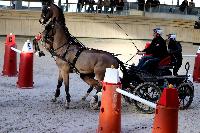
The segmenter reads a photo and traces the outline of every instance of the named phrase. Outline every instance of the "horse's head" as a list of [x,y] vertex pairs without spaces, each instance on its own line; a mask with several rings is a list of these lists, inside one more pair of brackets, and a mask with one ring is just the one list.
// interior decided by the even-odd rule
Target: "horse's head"
[[53,46],[54,36],[56,32],[55,27],[55,21],[51,20],[53,21],[51,21],[45,26],[45,30],[42,32],[44,44],[42,45],[48,50],[53,49]]
[[41,16],[39,20],[40,24],[44,25],[45,24],[47,23],[52,16],[53,14],[53,12],[50,5],[43,5],[42,10]]
[[69,32],[67,28],[66,26],[65,28],[65,22],[64,24],[61,22],[59,22],[55,19],[57,18],[53,18],[49,23],[45,25],[45,29],[42,33],[43,39],[43,43],[44,41],[43,45],[47,50],[51,51],[51,50],[55,51],[59,49],[60,45],[66,44],[67,40],[70,36]]
[[42,11],[41,16],[39,20],[40,24],[44,25],[45,24],[50,20],[54,19],[54,17],[57,21],[58,19],[59,21],[60,13],[61,15],[59,7],[56,6],[58,5],[56,5],[51,2],[48,2],[44,4],[42,8]]

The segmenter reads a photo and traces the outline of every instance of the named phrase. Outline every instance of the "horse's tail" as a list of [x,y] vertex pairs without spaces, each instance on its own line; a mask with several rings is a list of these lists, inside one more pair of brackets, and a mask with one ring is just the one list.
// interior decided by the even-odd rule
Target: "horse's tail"
[[124,88],[128,87],[128,83],[129,85],[128,80],[128,73],[126,68],[123,62],[116,57],[115,57],[118,63],[119,63],[119,67],[123,74],[123,78],[121,79],[122,87],[123,88]]

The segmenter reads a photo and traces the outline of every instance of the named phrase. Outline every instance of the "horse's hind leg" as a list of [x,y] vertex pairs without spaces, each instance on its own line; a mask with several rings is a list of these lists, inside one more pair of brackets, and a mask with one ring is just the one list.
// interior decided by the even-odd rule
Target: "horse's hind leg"
[[56,102],[57,98],[58,96],[59,98],[60,92],[60,87],[62,86],[63,80],[62,76],[60,71],[59,70],[59,74],[57,87],[54,97],[52,100],[54,102]]
[[93,90],[94,86],[96,86],[97,83],[98,85],[98,81],[93,78],[95,77],[94,73],[90,73],[92,74],[81,74],[80,76],[86,83],[90,85],[90,87],[87,91],[87,93],[83,96],[82,100],[85,100],[91,92]]

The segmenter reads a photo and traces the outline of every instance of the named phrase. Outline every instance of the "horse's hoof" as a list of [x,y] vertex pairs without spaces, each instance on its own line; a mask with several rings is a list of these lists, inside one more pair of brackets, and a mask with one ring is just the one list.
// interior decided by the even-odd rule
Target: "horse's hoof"
[[50,101],[55,102],[58,100],[55,98],[54,98]]
[[96,98],[95,97],[91,97],[93,98],[90,100],[90,107],[93,111],[94,110],[98,109],[98,103]]
[[65,104],[65,108],[68,109],[69,109],[69,102],[66,102]]
[[84,95],[82,99],[84,102],[89,95],[89,93],[88,93],[86,95],[85,93],[85,97]]
[[101,100],[102,92],[98,92],[97,94],[93,96],[90,102],[90,108],[94,110],[98,110],[100,108],[101,104]]
[[86,99],[85,95],[82,99],[82,101],[85,101]]

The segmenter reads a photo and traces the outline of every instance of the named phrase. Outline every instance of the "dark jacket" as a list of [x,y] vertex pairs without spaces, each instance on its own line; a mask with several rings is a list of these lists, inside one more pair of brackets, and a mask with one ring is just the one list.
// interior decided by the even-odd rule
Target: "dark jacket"
[[155,38],[154,38],[151,43],[149,47],[143,50],[143,52],[146,52],[146,54],[152,54],[153,57],[161,59],[165,58],[168,54],[167,49],[166,43],[164,39],[160,36],[159,36]]
[[183,1],[179,8],[181,12],[182,11],[183,12],[184,11],[187,6],[188,8],[188,1]]
[[170,40],[168,45],[168,49],[169,53],[175,55],[177,57],[181,57],[182,59],[182,47],[180,43],[181,42],[178,42],[174,40]]

